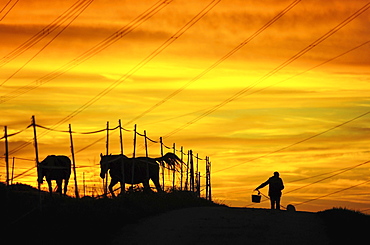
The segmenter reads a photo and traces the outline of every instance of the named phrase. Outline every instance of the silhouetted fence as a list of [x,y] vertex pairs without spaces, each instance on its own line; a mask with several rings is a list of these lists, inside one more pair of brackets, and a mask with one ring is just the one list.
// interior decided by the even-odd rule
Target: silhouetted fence
[[[106,142],[106,147],[105,151],[107,155],[109,154],[110,132],[112,131],[119,130],[120,154],[124,154],[123,131],[133,133],[133,158],[137,157],[137,136],[144,138],[144,148],[146,157],[149,157],[148,143],[153,144],[160,144],[160,155],[163,156],[165,149],[169,150],[178,155],[182,163],[178,168],[174,167],[166,168],[164,164],[161,164],[161,184],[163,189],[184,190],[193,192],[200,196],[202,191],[205,191],[204,197],[208,200],[212,200],[211,187],[211,163],[209,157],[200,158],[198,154],[194,154],[192,150],[184,151],[183,147],[177,148],[175,143],[170,147],[164,144],[162,136],[158,140],[154,140],[148,137],[146,131],[142,134],[137,131],[136,123],[133,130],[126,129],[121,126],[121,120],[118,121],[118,125],[111,129],[108,121],[105,128],[98,130],[86,132],[79,132],[73,131],[70,123],[68,130],[60,130],[43,126],[37,124],[34,115],[30,124],[24,129],[8,135],[8,127],[4,125],[4,135],[0,140],[4,139],[5,149],[5,166],[6,184],[10,185],[15,178],[18,178],[39,166],[39,156],[38,143],[37,128],[42,128],[44,130],[69,134],[73,175],[74,177],[74,190],[76,198],[79,198],[79,192],[76,168],[75,151],[73,139],[73,134],[82,134],[86,135],[106,132],[105,140]],[[33,142],[35,154],[35,160],[12,157],[12,170],[10,174],[9,160],[10,156],[9,152],[9,138],[23,132],[32,127],[33,131]],[[20,174],[14,177],[14,169],[15,159],[30,160],[35,161],[36,165]],[[78,152],[85,150],[105,138],[100,139],[80,149]],[[104,195],[107,194],[107,177],[103,182]],[[205,167],[205,172],[203,176],[200,171],[201,160]],[[14,153],[26,145],[24,145],[17,148]],[[85,176],[83,175],[83,182],[85,182]],[[166,170],[169,173],[166,175]],[[85,189],[85,183],[84,184],[84,191]]]

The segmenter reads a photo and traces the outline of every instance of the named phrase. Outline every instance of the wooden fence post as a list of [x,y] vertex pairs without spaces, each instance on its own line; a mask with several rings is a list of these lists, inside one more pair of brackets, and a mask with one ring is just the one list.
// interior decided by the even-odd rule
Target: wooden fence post
[[75,195],[78,200],[79,197],[78,186],[77,182],[76,167],[75,162],[74,147],[73,142],[72,131],[71,124],[69,124],[70,141],[71,152],[72,158],[72,165],[74,176],[75,191]]
[[209,193],[209,200],[212,201],[212,195],[211,180],[211,163],[208,157],[208,163],[209,175],[208,179]]
[[6,171],[6,185],[9,186],[9,156],[8,145],[8,141],[7,126],[4,126],[4,130],[5,146],[5,161],[6,165],[5,163]]
[[13,185],[14,173],[15,159],[15,157],[13,157],[12,166],[12,172],[11,181],[11,185]]
[[193,158],[193,154],[192,150],[189,151],[190,159],[190,191],[194,192],[194,167]]
[[121,119],[120,118],[118,122],[119,123],[120,137],[120,151],[122,156],[121,157],[121,170],[122,178],[121,193],[124,194],[125,192],[125,178],[124,163],[124,159],[123,155],[124,155],[123,141],[122,128]]
[[120,118],[118,122],[119,122],[120,137],[120,151],[122,155],[124,154],[123,145],[123,138],[122,131],[121,120]]
[[[32,119],[32,123],[34,136],[34,140],[35,156],[35,160],[37,168],[37,174],[39,174],[39,163],[38,146],[37,140],[36,127],[35,117],[33,114]],[[38,188],[40,191],[41,187],[41,186],[39,182],[38,183]]]
[[[145,151],[146,157],[149,157],[148,149],[147,138],[146,130],[144,130],[144,139]],[[149,164],[150,163],[146,162],[146,176],[149,182]]]
[[183,150],[183,146],[181,146],[180,151],[181,155],[180,156],[181,161],[180,176],[180,189],[182,192],[183,188],[183,153],[184,155]]
[[[176,171],[176,167],[174,164],[172,167],[173,174],[172,178],[173,178],[172,188],[174,191],[175,187],[175,182],[176,178],[175,173],[176,173],[175,169]],[[177,144],[173,143],[173,149],[175,155],[176,153],[176,145]]]
[[200,197],[201,187],[200,182],[201,180],[200,175],[201,177],[200,172],[197,172],[197,182],[196,180],[197,184],[196,192],[198,197]]
[[209,200],[209,171],[208,160],[208,156],[206,156],[206,200]]
[[[195,184],[196,184],[195,189],[198,194],[198,191],[200,191],[200,183],[198,182],[199,168],[199,154],[197,153],[195,157],[196,157],[196,170],[195,168],[196,177],[195,175],[196,179]],[[200,181],[200,178],[199,179]]]
[[86,196],[86,192],[85,179],[85,172],[83,172],[83,196]]
[[188,191],[189,189],[189,174],[190,158],[190,151],[188,151],[188,155],[186,168],[186,172],[185,185],[185,190]]
[[196,173],[200,172],[199,171],[199,155],[197,152],[196,157]]
[[[34,141],[35,155],[35,159],[37,170],[37,176],[39,176],[40,170],[39,162],[38,145],[37,141],[36,126],[35,116],[33,114],[32,118],[32,122],[34,137]],[[39,210],[42,211],[42,200],[41,189],[41,185],[39,181],[36,182],[38,182],[39,198]]]
[[121,193],[124,194],[125,192],[125,178],[124,159],[123,154],[121,157],[121,170],[122,178]]
[[[107,121],[106,126],[106,155],[109,155],[109,121]],[[105,174],[105,178],[103,180],[104,196],[106,197],[108,193],[108,170]]]
[[132,184],[131,186],[133,191],[134,181],[134,175],[135,165],[136,149],[137,132],[137,126],[135,123],[134,128],[134,141],[133,152],[132,167]]
[[[166,189],[165,188],[165,172],[164,163],[162,160],[161,164],[162,172],[162,190]],[[163,153],[163,139],[164,138],[160,137],[160,146],[161,156],[162,158],[164,154]]]
[[109,121],[107,121],[106,128],[106,155],[109,155]]

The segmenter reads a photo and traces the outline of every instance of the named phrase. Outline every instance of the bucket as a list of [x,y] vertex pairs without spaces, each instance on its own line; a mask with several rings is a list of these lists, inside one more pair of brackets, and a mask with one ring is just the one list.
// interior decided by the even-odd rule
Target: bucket
[[252,195],[252,202],[255,203],[260,203],[261,199],[261,195],[259,194],[257,195]]

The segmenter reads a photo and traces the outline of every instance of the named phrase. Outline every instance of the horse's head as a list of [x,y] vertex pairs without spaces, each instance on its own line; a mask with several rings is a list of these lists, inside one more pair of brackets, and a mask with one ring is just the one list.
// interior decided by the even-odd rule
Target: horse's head
[[38,177],[37,180],[39,184],[42,184],[44,180],[43,177],[44,179],[45,174],[43,170],[43,167],[45,163],[44,164],[45,158],[43,161],[37,164],[38,165],[37,168]]
[[104,179],[107,172],[110,167],[109,156],[107,155],[104,156],[101,152],[100,157],[101,157],[100,164],[101,169],[100,176],[103,180]]
[[112,163],[119,164],[123,159],[127,159],[128,157],[122,154],[120,155],[106,155],[100,154],[101,160],[100,159],[100,164],[101,170],[100,177],[104,179],[105,176],[109,168],[110,169],[112,165]]

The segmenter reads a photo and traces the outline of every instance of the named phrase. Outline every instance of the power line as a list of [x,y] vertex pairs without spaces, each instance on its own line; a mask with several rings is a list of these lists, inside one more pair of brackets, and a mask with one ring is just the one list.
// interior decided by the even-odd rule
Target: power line
[[[8,96],[2,96],[0,99],[0,103],[3,103],[9,100],[36,88],[42,84],[47,82],[63,74],[77,65],[101,51],[110,45],[114,42],[118,40],[117,37],[121,38],[131,32],[145,21],[149,19],[163,8],[174,0],[160,0],[152,6],[141,14],[127,25],[120,29],[97,45],[87,51],[81,55],[76,59],[68,63],[64,66],[53,72],[43,77],[41,80],[46,79],[46,81],[42,82],[36,82],[37,85],[26,86],[18,89],[18,95]],[[22,144],[12,151],[12,154],[22,149],[27,145],[31,144],[31,141]],[[54,129],[60,125],[70,119],[67,115],[67,117],[63,119],[51,127]],[[73,65],[66,70],[63,67],[67,66]],[[38,137],[41,137],[49,131],[45,131],[44,133]],[[73,63],[77,60],[80,63]]]
[[12,0],[9,0],[5,5],[0,11],[0,13],[2,13]]
[[[329,179],[333,177],[341,174],[345,172],[349,171],[353,169],[361,166],[370,163],[370,161],[366,161],[364,162],[351,167],[339,170],[337,170],[334,172],[340,171],[337,173],[324,178],[318,180],[303,186],[296,188],[292,190],[290,190],[284,193],[286,194],[302,189],[308,187],[312,185],[323,181]],[[313,176],[316,177],[318,176]],[[313,178],[312,176],[311,178]],[[306,177],[305,179],[307,179]],[[292,183],[291,181],[290,183]]]
[[[214,0],[204,8],[194,17],[188,22],[178,31],[163,43],[163,44],[135,66],[127,73],[117,80],[111,84],[106,88],[87,102],[63,119],[57,124],[63,123],[71,119],[86,109],[99,100],[104,96],[114,89],[123,82],[125,81],[150,61],[158,55],[171,44],[184,34],[188,29],[194,25],[201,19],[218,4],[222,0]],[[127,122],[124,126],[128,125]]]
[[46,26],[40,31],[34,35],[22,44],[8,54],[4,56],[4,57],[0,59],[0,67],[1,67],[8,63],[22,54],[28,50],[46,37],[57,29],[66,21],[73,16],[84,3],[85,2],[90,1],[88,0],[78,0],[64,12],[60,15],[52,22]]
[[278,149],[278,150],[273,151],[255,158],[249,160],[245,162],[237,164],[215,171],[212,172],[214,173],[219,172],[232,168],[251,162],[265,157],[276,153],[280,152],[297,145],[310,140],[317,137],[322,135],[333,130],[343,126],[354,121],[363,117],[369,114],[370,114],[370,111],[368,111],[364,113],[351,119],[339,124],[332,127],[328,129],[314,135],[298,141],[294,143]]
[[[328,132],[333,130],[346,124],[365,116],[370,113],[370,111],[367,112],[347,121],[331,128],[320,133],[302,140],[287,146],[279,149],[275,151],[250,160],[244,163],[239,164],[226,168],[216,171],[214,172],[218,172],[244,164],[270,155],[287,149],[291,147],[304,142]],[[282,81],[278,82],[279,83],[285,81],[302,74],[336,59],[365,45],[369,43],[370,41],[367,41],[363,43],[332,58],[312,67],[302,72]],[[87,146],[78,151],[79,152],[84,150],[99,142],[105,138],[103,137],[93,142]],[[265,88],[263,89],[256,91],[258,92],[263,90],[267,88]],[[315,177],[320,176],[325,174],[321,174]],[[309,178],[313,178],[313,177],[309,177]],[[324,173],[327,174],[329,173]]]
[[[20,133],[21,133],[33,125],[31,124],[29,125],[25,128],[16,132],[12,133],[7,135],[8,138],[16,135]],[[6,137],[4,136],[0,138],[0,140],[4,139]]]
[[[2,21],[14,7],[18,2],[20,0],[16,0],[16,1],[9,9],[3,16],[3,17],[0,18],[0,21]],[[4,9],[5,11],[5,9],[9,4],[12,0],[10,0],[3,8],[0,12],[1,14]]]
[[[364,164],[360,164],[350,167],[343,168],[332,171],[327,172],[311,176],[293,180],[286,183],[292,183],[299,182],[301,181],[310,179],[315,178],[326,175],[334,173],[339,171],[348,170],[346,169],[350,170],[362,165]],[[367,163],[366,161],[365,163]]]
[[218,4],[222,0],[214,0],[204,8],[194,17],[181,28],[158,48],[133,68],[126,74],[106,88],[83,105],[67,116],[54,125],[53,128],[55,128],[71,119],[93,104],[131,76],[151,60],[155,57],[176,40],[182,35],[191,27],[196,23],[202,18]]
[[259,83],[265,80],[275,74],[282,69],[296,60],[327,39],[341,29],[351,22],[363,13],[370,7],[370,3],[367,3],[350,16],[337,25],[322,36],[306,47],[293,56],[265,75],[256,82]]
[[81,6],[76,12],[76,14],[75,16],[71,16],[72,18],[60,31],[35,54],[26,62],[11,75],[4,81],[0,84],[0,88],[3,85],[12,78],[27,65],[35,58],[59,36],[65,30],[73,23],[73,21],[77,19],[84,11],[93,1],[94,0],[89,0],[91,1],[86,2],[86,4]]
[[[370,163],[370,161],[365,161],[365,162],[349,167],[338,169],[337,169],[333,171],[323,173],[311,176],[289,181],[283,183],[289,184],[315,178],[326,175],[330,174],[334,174],[329,176],[310,183],[308,184],[292,190],[285,192],[285,194],[299,190],[307,187],[333,177],[356,168],[367,164]],[[244,190],[242,191],[237,191],[227,192],[229,193],[242,192],[246,191]]]
[[[57,130],[53,128],[51,128],[36,124],[35,126],[41,128],[45,129],[49,131],[51,131],[63,133],[83,134],[94,134],[104,132],[108,130],[109,131],[113,131],[119,128],[120,128],[120,126],[119,125],[113,128],[105,128],[97,130],[85,132],[80,132],[65,130]],[[132,131],[127,129],[121,127],[121,128],[122,129],[126,131]]]
[[[263,91],[276,85],[287,81],[297,77],[306,73],[310,71],[328,63],[345,55],[349,53],[370,43],[370,40],[367,41],[348,50],[319,64],[313,66],[288,78],[284,79],[280,81],[270,85],[257,90],[255,90],[248,94],[249,95],[250,95]],[[171,120],[183,117],[194,114],[196,114],[207,111],[213,108],[213,106],[209,107],[191,112],[185,113],[179,116],[175,116],[170,118],[158,120],[158,121],[147,123],[144,125],[153,124],[154,124],[166,121],[171,121]]]
[[[260,89],[253,91],[247,95],[250,95],[263,91],[276,85],[287,81],[301,75],[305,74],[305,73],[310,71],[321,66],[330,62],[347,54],[357,49],[370,43],[370,40],[363,43],[344,52],[319,64],[305,70],[294,75],[290,77],[270,85]],[[195,111],[193,112],[187,113],[181,116],[175,117],[173,118],[177,118],[180,117],[197,113],[208,110],[210,110],[214,107],[209,107],[204,109]],[[160,121],[165,121],[170,120],[172,119],[168,119],[166,120],[162,120]],[[168,134],[167,137],[169,136]]]
[[370,180],[368,180],[363,182],[362,182],[358,184],[350,186],[351,187],[343,188],[341,189],[325,195],[320,196],[316,198],[311,199],[301,202],[297,204],[294,205],[296,206],[308,203],[309,202],[315,201],[323,198],[332,195],[348,190],[370,182]]
[[242,48],[251,41],[255,38],[261,33],[268,28],[283,16],[300,2],[300,0],[295,0],[282,11],[277,15],[260,28],[254,33],[242,42],[229,52],[214,63],[195,77],[189,81],[184,85],[160,101],[131,120],[126,123],[125,125],[129,124],[135,121],[149,113],[169,100],[184,90],[193,83],[195,82],[214,69],[220,64]]
[[[68,120],[76,115],[81,112],[89,106],[95,102],[94,98],[99,99],[117,86],[116,83],[121,83],[134,74],[138,70],[150,61],[181,36],[191,27],[194,25],[210,11],[222,0],[218,0],[216,1],[214,0],[209,4],[181,28],[148,56],[140,62],[125,75],[118,80],[112,84],[102,92],[85,104],[87,107],[82,106],[82,107],[71,114],[62,120]],[[94,145],[105,138],[101,138],[80,149],[77,153],[86,149]],[[129,123],[127,123],[123,126],[125,126]]]
[[201,119],[209,115],[218,110],[227,104],[237,99],[250,90],[259,84],[275,74],[305,54],[335,33],[348,24],[356,18],[363,13],[370,7],[370,3],[367,3],[362,7],[350,16],[337,25],[322,36],[309,45],[287,60],[263,76],[255,82],[239,91],[230,97],[218,104],[213,107],[209,110],[203,113],[197,117],[186,123],[182,126],[174,130],[166,135],[165,137],[168,137],[179,132],[180,131],[195,123]]
[[116,42],[130,33],[165,7],[174,0],[160,0],[133,20],[127,24],[123,27],[119,29],[103,40],[74,59],[70,61],[64,65],[53,71],[34,81],[29,84],[16,89],[13,91],[6,94],[1,98],[0,103],[6,102],[17,97],[33,90],[53,80],[96,55]]
[[32,166],[32,167],[26,170],[19,174],[18,174],[12,178],[14,179],[18,178],[24,175],[29,172],[35,168],[36,168],[36,166]]

